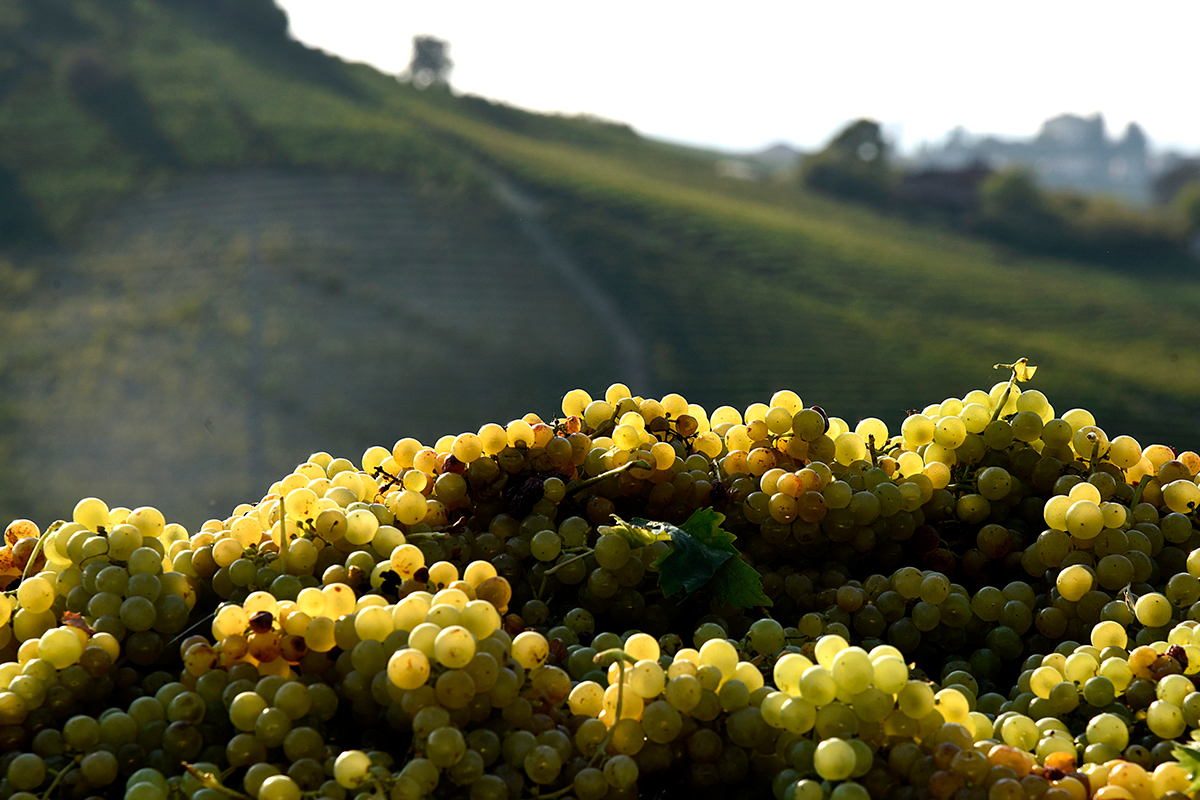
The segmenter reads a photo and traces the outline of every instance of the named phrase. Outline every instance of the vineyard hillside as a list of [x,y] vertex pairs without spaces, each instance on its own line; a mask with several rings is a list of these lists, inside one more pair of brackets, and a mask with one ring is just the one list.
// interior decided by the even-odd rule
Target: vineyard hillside
[[786,179],[741,180],[719,169],[723,155],[649,140],[625,125],[591,118],[541,115],[452,92],[416,89],[368,67],[345,63],[290,41],[276,16],[244,17],[263,3],[197,3],[184,0],[6,0],[0,7],[0,243],[0,390],[0,514],[50,521],[88,494],[131,507],[152,502],[191,528],[249,499],[317,448],[356,458],[366,447],[413,435],[429,441],[533,409],[551,416],[563,391],[624,380],[640,395],[678,391],[694,402],[749,404],[783,386],[847,419],[874,412],[895,426],[912,405],[974,389],[987,366],[1026,355],[1043,369],[1038,382],[1055,401],[1088,407],[1114,431],[1191,448],[1200,440],[1200,357],[1192,345],[1200,282],[1193,276],[1025,257],[984,242],[819,197]]

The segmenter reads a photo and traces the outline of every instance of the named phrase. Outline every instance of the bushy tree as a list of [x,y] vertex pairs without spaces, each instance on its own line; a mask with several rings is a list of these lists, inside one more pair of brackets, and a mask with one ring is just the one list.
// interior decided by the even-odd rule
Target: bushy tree
[[432,86],[440,86],[445,87],[449,85],[449,76],[453,63],[449,56],[449,43],[432,36],[420,35],[413,38],[413,50],[409,68],[409,73],[412,83],[419,88],[426,88]]
[[1030,218],[1044,214],[1046,210],[1045,199],[1032,172],[1022,167],[997,171],[987,178],[980,187],[980,200],[983,213],[990,217],[1014,219]]
[[1193,180],[1185,184],[1175,195],[1174,204],[1191,233],[1200,234],[1200,180]]
[[801,178],[805,184],[817,190],[849,199],[883,205],[888,201],[892,175],[888,162],[890,147],[884,138],[879,122],[867,119],[858,119],[840,131],[822,151],[806,159],[801,165]]

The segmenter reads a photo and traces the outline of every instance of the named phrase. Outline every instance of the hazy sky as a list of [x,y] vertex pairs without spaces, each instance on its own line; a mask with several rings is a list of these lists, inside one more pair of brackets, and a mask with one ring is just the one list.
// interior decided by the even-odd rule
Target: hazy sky
[[654,0],[591,2],[564,0],[426,0],[282,0],[297,38],[352,60],[369,62],[385,72],[400,72],[409,63],[413,35],[430,34],[450,41],[454,88],[535,110],[590,113],[627,122],[646,135],[745,151],[782,139],[807,148],[820,144],[848,120],[865,115],[879,120],[907,150],[924,140],[938,140],[959,123],[974,133],[1032,136],[1045,118],[1064,112],[1105,114],[1110,135],[1119,134],[1132,119],[1141,123],[1155,145],[1200,150],[1200,109],[1195,101],[1200,0],[1149,0],[1135,5],[1127,0],[1007,0],[1000,2],[913,0],[685,2]]

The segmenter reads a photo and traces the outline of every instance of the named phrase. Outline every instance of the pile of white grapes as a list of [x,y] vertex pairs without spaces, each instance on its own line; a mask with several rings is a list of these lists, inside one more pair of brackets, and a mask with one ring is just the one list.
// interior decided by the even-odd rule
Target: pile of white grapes
[[[325,799],[668,800],[717,791],[737,800],[1143,800],[1192,798],[1200,735],[1200,455],[1105,433],[1086,409],[1057,412],[1017,363],[1010,380],[927,406],[892,429],[878,418],[851,425],[783,390],[764,403],[707,410],[674,394],[651,400],[614,384],[599,399],[573,389],[552,419],[533,415],[425,444],[410,438],[368,449],[358,462],[315,452],[257,500],[189,531],[151,507],[123,508],[84,498],[65,522],[14,521],[5,528],[0,569],[0,800],[123,798],[131,800]],[[759,577],[762,604],[744,608],[701,579],[687,591],[664,591],[665,560],[684,539],[637,541],[623,519],[681,524],[705,508],[720,514],[739,556]]]

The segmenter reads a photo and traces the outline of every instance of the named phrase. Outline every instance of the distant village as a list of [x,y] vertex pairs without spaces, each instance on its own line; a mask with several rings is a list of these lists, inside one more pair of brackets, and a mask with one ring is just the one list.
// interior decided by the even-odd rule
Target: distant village
[[1136,122],[1129,124],[1119,138],[1109,138],[1102,115],[1083,116],[1064,114],[1047,120],[1033,139],[1007,140],[992,136],[974,137],[961,127],[955,129],[942,145],[922,145],[912,160],[914,169],[964,169],[980,163],[994,170],[1016,167],[1030,167],[1044,188],[1068,190],[1089,194],[1111,194],[1133,204],[1148,204],[1151,200],[1151,179],[1164,168],[1161,157],[1152,158],[1144,131]]
[[[1136,206],[1166,201],[1161,187],[1156,191],[1155,181],[1178,171],[1191,172],[1200,170],[1200,161],[1177,154],[1151,151],[1145,132],[1137,123],[1130,123],[1119,137],[1109,137],[1102,114],[1086,116],[1063,114],[1046,121],[1034,138],[1012,139],[972,134],[959,126],[941,143],[925,143],[910,157],[897,160],[911,178],[958,173],[978,175],[1013,167],[1030,168],[1043,188],[1113,196]],[[753,178],[755,169],[771,171],[794,168],[804,155],[786,144],[777,144],[751,156],[752,165],[741,160],[727,160],[718,164],[717,171],[730,177]]]

